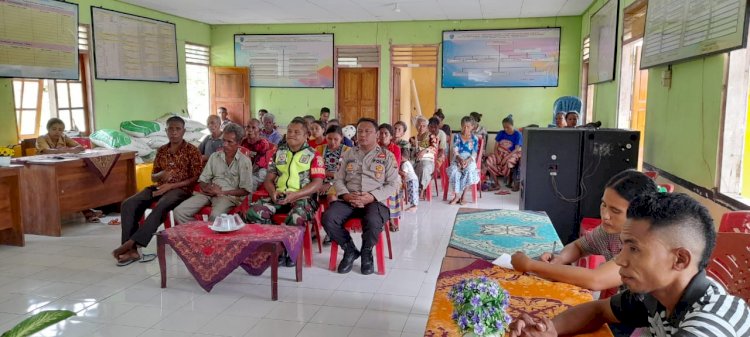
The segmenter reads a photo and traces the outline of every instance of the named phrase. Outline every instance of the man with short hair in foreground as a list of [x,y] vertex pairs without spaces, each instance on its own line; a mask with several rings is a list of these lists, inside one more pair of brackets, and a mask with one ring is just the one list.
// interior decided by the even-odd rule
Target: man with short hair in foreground
[[744,300],[728,294],[723,287],[706,276],[706,269],[715,243],[716,235],[712,218],[704,206],[684,194],[659,194],[640,197],[632,201],[628,210],[628,221],[624,226],[621,235],[623,246],[621,253],[615,257],[624,284],[629,289],[610,298],[582,304],[569,309],[553,319],[535,320],[526,315],[511,324],[510,337],[526,337],[569,335],[594,331],[606,323],[619,323],[634,327],[645,327],[652,337],[750,337],[750,310]]

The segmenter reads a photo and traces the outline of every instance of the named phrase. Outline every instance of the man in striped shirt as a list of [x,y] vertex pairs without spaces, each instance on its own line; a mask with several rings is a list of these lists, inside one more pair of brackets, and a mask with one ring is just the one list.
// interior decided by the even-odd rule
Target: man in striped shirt
[[644,328],[653,337],[750,337],[750,310],[744,300],[728,294],[724,288],[706,276],[705,271],[714,246],[716,236],[712,219],[707,210],[696,201],[683,194],[659,194],[637,198],[631,202],[628,212],[628,220],[621,234],[623,249],[614,261],[620,266],[620,275],[628,290],[605,300],[594,301],[571,308],[551,320],[545,319],[538,320],[525,316],[511,324],[511,337],[540,337],[576,334],[595,330],[605,323],[619,323]]

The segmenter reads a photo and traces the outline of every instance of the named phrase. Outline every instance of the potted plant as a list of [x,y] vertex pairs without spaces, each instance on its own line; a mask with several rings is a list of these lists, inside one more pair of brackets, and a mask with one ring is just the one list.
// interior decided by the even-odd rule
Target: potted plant
[[452,287],[448,295],[454,307],[452,318],[457,324],[461,333],[465,336],[498,337],[505,336],[512,318],[507,313],[509,302],[509,294],[498,283],[483,276],[484,277],[463,280]]
[[10,166],[11,157],[15,154],[15,151],[10,147],[0,147],[0,167],[5,166]]
[[42,311],[24,320],[11,329],[0,335],[0,337],[24,337],[29,336],[46,328],[70,317],[76,315],[74,312],[66,310],[49,310],[47,311]]

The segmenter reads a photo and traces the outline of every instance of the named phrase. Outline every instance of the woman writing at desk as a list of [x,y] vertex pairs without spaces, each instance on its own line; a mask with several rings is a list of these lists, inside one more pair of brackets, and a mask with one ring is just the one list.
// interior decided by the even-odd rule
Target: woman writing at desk
[[[84,151],[84,147],[64,134],[65,126],[64,122],[58,118],[51,118],[46,125],[48,133],[37,138],[36,144],[37,154],[44,154],[80,153]],[[100,222],[99,218],[103,215],[102,211],[91,209],[82,212],[87,222]]]
[[45,135],[38,137],[36,144],[37,154],[44,154],[73,153],[79,153],[84,151],[84,147],[64,134],[65,124],[60,118],[51,118],[46,125],[48,133]]

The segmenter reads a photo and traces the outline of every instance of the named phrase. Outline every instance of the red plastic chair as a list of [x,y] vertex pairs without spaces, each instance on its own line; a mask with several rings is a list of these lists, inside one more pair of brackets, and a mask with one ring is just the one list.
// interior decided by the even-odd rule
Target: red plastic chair
[[719,232],[750,233],[750,211],[733,211],[724,213],[721,219],[719,230]]
[[[162,220],[165,229],[170,228],[171,228],[173,223],[175,223],[174,218],[173,211],[171,210],[166,214],[165,214]],[[148,210],[152,210],[156,207],[157,203],[156,201],[152,202],[148,209]],[[143,225],[143,223],[145,220],[146,215],[144,214],[139,221],[139,225]]]
[[[305,227],[304,239],[303,244],[303,253],[305,261],[305,267],[312,267],[312,240],[310,226],[314,227],[316,231],[319,250],[319,253],[322,253],[322,244],[321,237],[320,226],[313,223],[308,223]],[[279,225],[283,225],[287,218],[289,214],[274,214],[272,217],[272,222]]]
[[746,301],[750,301],[750,234],[744,233],[726,233],[720,232],[717,236],[716,244],[711,259],[707,268],[707,275],[709,276],[724,286],[730,294],[743,298]]
[[89,138],[87,137],[71,137],[71,139],[75,141],[79,144],[85,149],[92,149],[92,144]]
[[[249,198],[250,197],[246,196],[241,203],[228,211],[227,214],[234,214],[241,213],[242,210],[247,210],[249,207]],[[212,206],[204,206],[197,212],[192,217],[198,221],[203,221],[203,216],[209,217],[212,211]]]
[[644,174],[654,180],[656,180],[657,179],[659,175],[657,171],[643,171]]
[[262,198],[266,198],[271,196],[269,194],[262,185],[262,183],[252,195],[252,202],[255,202]]
[[[600,265],[606,262],[604,256],[598,255],[589,255],[578,260],[578,266],[583,267],[590,269],[596,269]],[[592,231],[601,224],[602,220],[595,218],[583,218],[581,224],[579,231],[579,236],[583,236],[588,233]]]
[[432,181],[435,185],[435,196],[439,196],[438,174],[442,175],[441,182],[444,186],[443,189],[446,190],[448,184],[446,178],[446,174],[448,162],[448,159],[446,158],[440,167],[436,167],[433,173],[430,184],[426,188],[425,193],[425,197],[428,202],[432,200]]
[[[388,223],[384,224],[384,231],[380,233],[379,239],[375,247],[376,253],[377,274],[381,275],[385,275],[385,262],[383,244],[383,237],[385,232],[385,236],[389,236]],[[349,232],[362,232],[362,226],[361,219],[357,218],[352,218],[347,221],[344,226]],[[331,241],[331,248],[329,262],[329,270],[335,271],[337,262],[338,246],[335,241]]]

